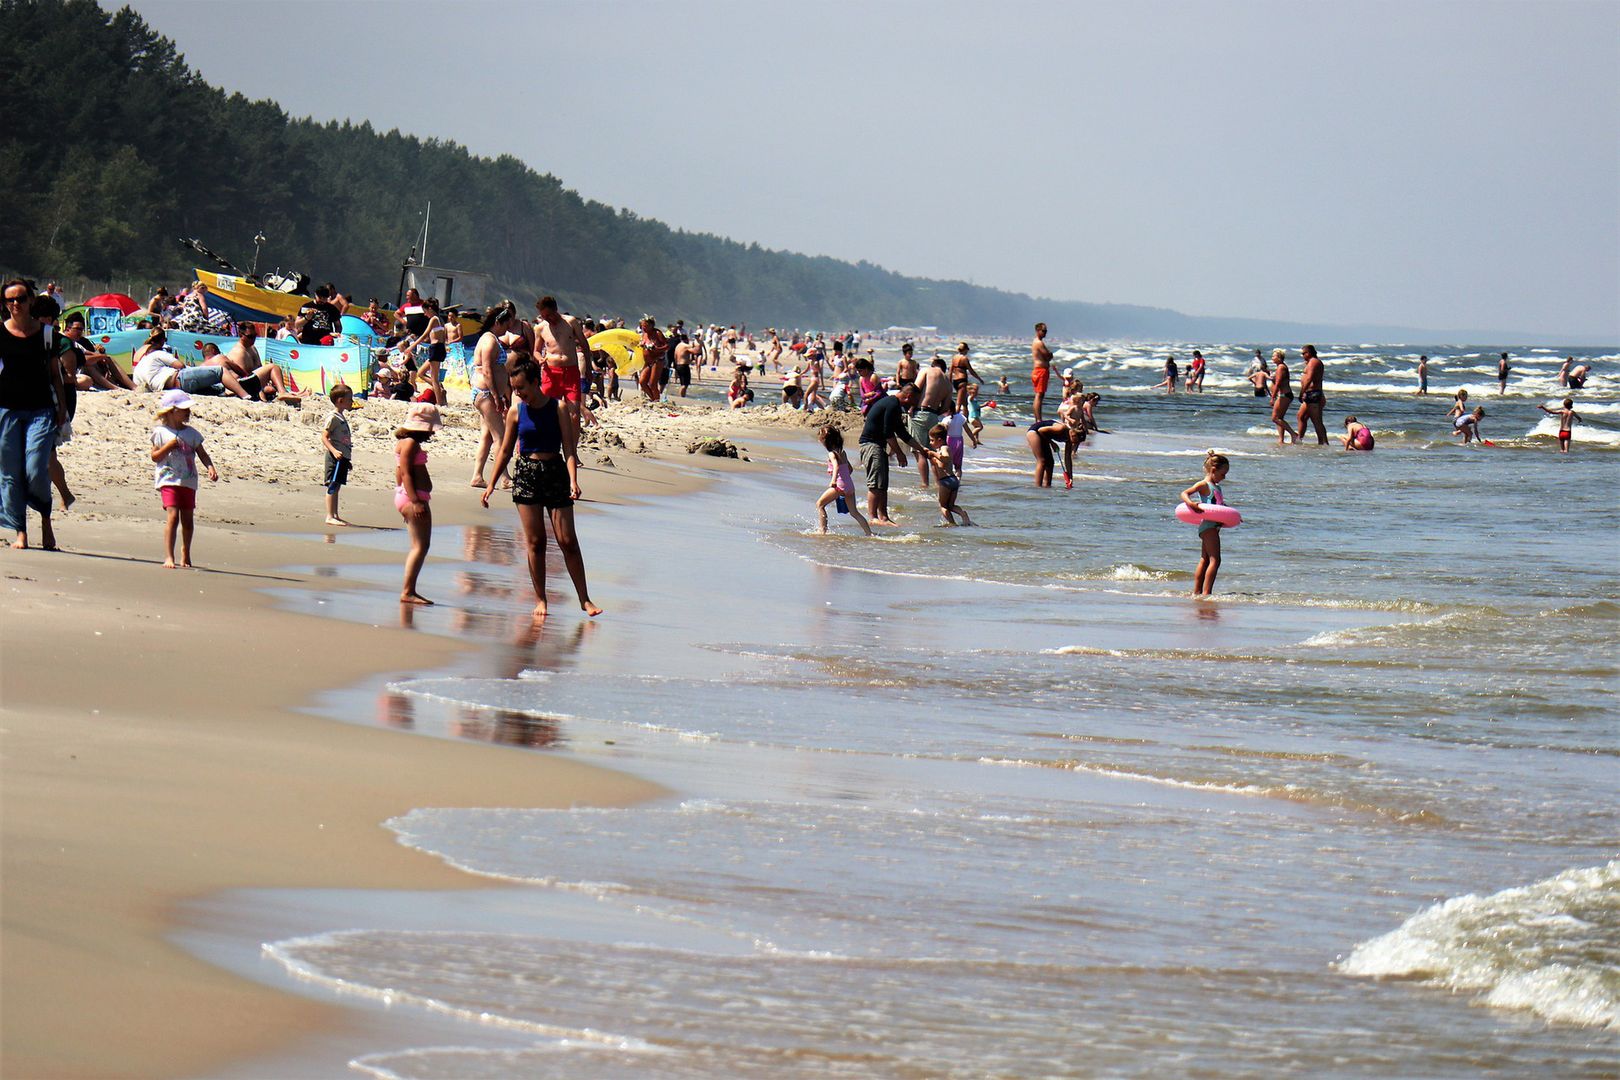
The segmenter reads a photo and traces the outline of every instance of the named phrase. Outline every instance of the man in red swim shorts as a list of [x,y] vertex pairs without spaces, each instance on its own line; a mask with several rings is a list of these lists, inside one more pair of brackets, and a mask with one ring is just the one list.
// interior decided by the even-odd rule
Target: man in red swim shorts
[[1044,340],[1047,333],[1047,325],[1043,322],[1035,325],[1035,336],[1032,343],[1032,365],[1031,380],[1034,397],[1033,410],[1034,420],[1038,423],[1043,420],[1043,406],[1050,379],[1050,372],[1053,353]]
[[573,436],[577,439],[580,427],[581,391],[581,362],[591,354],[585,329],[577,318],[560,314],[555,296],[541,296],[536,303],[538,315],[535,331],[542,363],[541,393],[563,403],[562,415],[566,424],[570,424]]

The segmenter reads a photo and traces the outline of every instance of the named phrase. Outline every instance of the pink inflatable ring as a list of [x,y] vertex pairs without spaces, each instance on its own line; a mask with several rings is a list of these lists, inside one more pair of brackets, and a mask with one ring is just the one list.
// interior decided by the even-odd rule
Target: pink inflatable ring
[[1194,510],[1184,502],[1180,502],[1175,507],[1174,515],[1179,521],[1189,524],[1198,525],[1212,523],[1227,527],[1237,527],[1242,521],[1240,513],[1231,506],[1201,503],[1202,513]]

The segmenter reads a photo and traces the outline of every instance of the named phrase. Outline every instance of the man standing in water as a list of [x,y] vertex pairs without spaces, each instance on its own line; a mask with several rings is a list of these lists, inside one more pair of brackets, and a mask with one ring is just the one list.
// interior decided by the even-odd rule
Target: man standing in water
[[[929,432],[940,422],[946,403],[950,398],[949,379],[941,359],[936,356],[928,368],[922,370],[917,382],[920,393],[919,405],[909,421],[909,430],[916,445],[926,445],[929,440]],[[918,454],[917,463],[922,490],[927,490],[930,484],[930,467],[928,454]]]
[[918,456],[926,457],[921,446],[912,436],[906,425],[906,411],[919,399],[916,385],[907,383],[901,386],[897,393],[882,396],[869,407],[859,442],[859,456],[866,477],[868,512],[872,525],[895,525],[888,512],[889,468],[887,446],[891,439],[897,438],[911,444]]
[[1506,352],[1501,352],[1498,368],[1499,394],[1505,394],[1506,387],[1510,372],[1509,354]]
[[1299,437],[1304,438],[1307,419],[1314,425],[1319,445],[1329,445],[1323,421],[1325,398],[1323,390],[1323,365],[1314,346],[1308,344],[1302,347],[1301,353],[1304,363],[1300,378],[1301,405],[1296,418]]
[[1034,396],[1033,417],[1036,422],[1042,422],[1044,399],[1048,388],[1053,352],[1045,342],[1048,326],[1043,322],[1035,325],[1034,329],[1035,335],[1031,345],[1032,361],[1031,383]]

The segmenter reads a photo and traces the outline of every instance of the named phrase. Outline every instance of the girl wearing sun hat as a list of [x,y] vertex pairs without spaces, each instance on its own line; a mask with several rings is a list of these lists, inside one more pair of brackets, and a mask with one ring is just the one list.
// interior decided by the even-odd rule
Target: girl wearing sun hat
[[155,465],[154,485],[159,493],[166,512],[165,537],[166,568],[176,568],[174,553],[177,529],[181,540],[180,567],[191,568],[191,546],[194,529],[194,512],[198,484],[197,461],[207,467],[210,481],[217,482],[219,474],[203,445],[203,435],[188,424],[193,399],[183,390],[171,389],[163,393],[156,415],[158,423],[151,435],[150,459]]
[[410,534],[411,548],[407,554],[401,603],[426,605],[432,603],[417,592],[417,580],[426,557],[431,540],[432,519],[429,505],[432,483],[427,467],[428,455],[422,444],[444,426],[436,403],[425,402],[411,404],[405,421],[396,430],[396,486],[395,503]]

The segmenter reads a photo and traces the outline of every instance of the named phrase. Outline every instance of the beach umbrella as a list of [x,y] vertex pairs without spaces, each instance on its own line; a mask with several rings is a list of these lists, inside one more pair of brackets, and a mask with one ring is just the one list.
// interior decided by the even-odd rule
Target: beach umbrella
[[88,308],[111,309],[117,309],[120,315],[127,315],[140,309],[141,305],[127,295],[115,293],[105,293],[89,299],[84,302],[83,307]]

